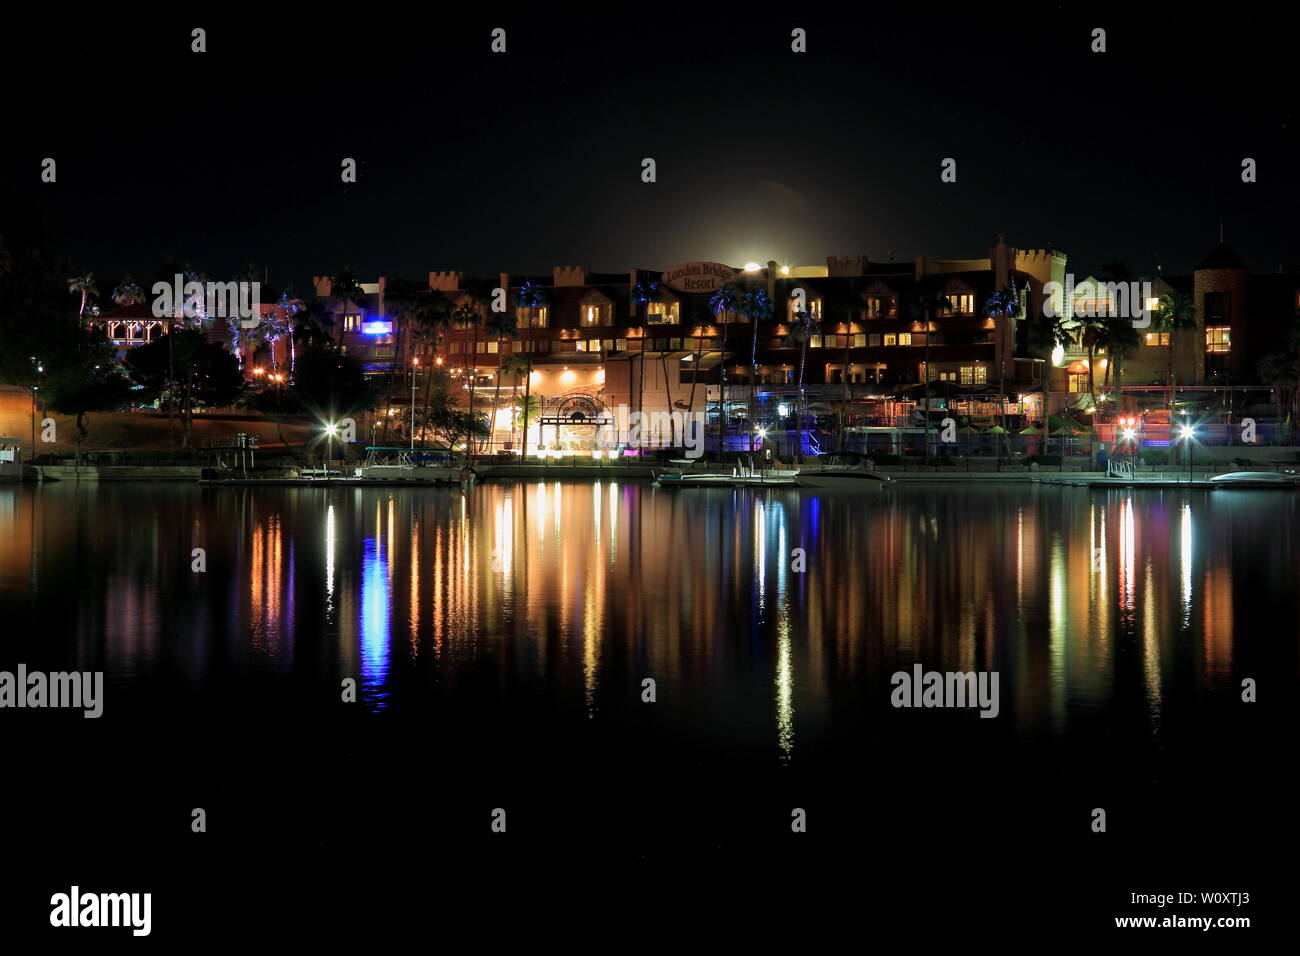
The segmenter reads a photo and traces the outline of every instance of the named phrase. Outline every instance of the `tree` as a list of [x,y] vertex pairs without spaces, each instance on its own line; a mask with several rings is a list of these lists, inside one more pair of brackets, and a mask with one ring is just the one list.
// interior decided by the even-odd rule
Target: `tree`
[[[536,312],[547,305],[547,299],[543,288],[530,280],[525,280],[517,293],[516,302],[517,306],[526,310],[528,329],[528,341],[531,345],[531,329],[536,319]],[[532,406],[528,399],[531,394],[531,370],[525,381],[525,402],[523,408],[523,418],[522,457],[526,458],[527,442],[527,425]]]
[[1176,355],[1183,332],[1196,329],[1196,321],[1193,297],[1187,293],[1173,291],[1161,297],[1155,323],[1157,331],[1170,334],[1169,355],[1170,408],[1173,411],[1176,401],[1177,373]]
[[637,411],[643,413],[644,380],[645,372],[645,358],[647,350],[647,341],[645,334],[647,322],[648,308],[637,308],[652,303],[662,302],[663,297],[658,283],[651,281],[639,281],[633,287],[630,294],[631,310],[629,325],[633,327],[640,327],[642,331],[639,368]]
[[281,446],[287,446],[282,429],[283,424],[286,419],[301,415],[303,410],[300,400],[291,387],[279,382],[270,382],[250,390],[243,399],[243,404],[272,420],[276,424],[278,438]]
[[[531,357],[523,353],[514,353],[501,364],[501,375],[510,374],[514,379],[514,387],[517,391],[519,379],[523,377],[526,381],[531,375]],[[526,422],[525,420],[524,445],[522,452],[526,452]],[[512,444],[513,442],[513,430],[517,416],[512,416]]]
[[145,302],[145,294],[143,289],[133,281],[132,276],[128,273],[120,284],[114,288],[111,298],[120,307],[124,307]]
[[1115,388],[1120,409],[1123,407],[1122,377],[1124,360],[1139,347],[1141,340],[1138,332],[1134,327],[1131,319],[1112,315],[1104,320],[1102,338],[1109,360],[1107,368],[1107,378],[1113,369],[1115,377]]
[[815,323],[812,314],[802,308],[795,312],[785,344],[797,346],[800,350],[798,381],[798,393],[799,401],[797,405],[799,454],[801,461],[804,447],[803,435],[806,406],[804,391],[804,378],[808,341],[813,333]]
[[[1014,278],[1012,278],[1010,287],[995,291],[985,305],[985,315],[990,318],[1008,320],[1014,319],[1020,315],[1021,309],[1019,296],[1015,288]],[[1003,449],[1009,453],[1009,439],[1006,429],[1005,409],[1006,405],[1005,380],[1003,364],[1000,353],[997,357],[998,364],[1000,403],[1000,425],[1003,430]],[[1000,330],[1001,335],[1010,335],[1010,326]]]
[[293,313],[293,328],[292,337],[295,344],[307,347],[332,347],[334,343],[335,322],[332,311],[321,298],[315,297],[302,302],[301,306]]
[[930,429],[931,387],[933,376],[930,357],[934,325],[933,317],[937,310],[951,308],[951,303],[940,282],[931,275],[920,277],[915,286],[904,290],[899,297],[899,316],[923,321],[925,338],[923,355],[924,411],[923,421],[924,435],[923,459],[928,464],[931,456]]
[[840,418],[837,451],[844,452],[845,432],[845,414],[852,397],[851,382],[851,349],[853,337],[852,326],[863,306],[862,291],[859,283],[851,280],[846,283],[835,283],[829,288],[825,302],[825,308],[828,316],[842,315],[845,330],[842,381],[844,388]]
[[317,346],[303,349],[298,359],[298,368],[292,387],[293,395],[303,412],[323,422],[333,422],[343,417],[358,415],[374,408],[378,401],[378,396],[355,358],[324,347]]
[[1282,350],[1268,354],[1261,359],[1257,369],[1260,380],[1270,385],[1272,389],[1276,413],[1277,424],[1279,431],[1283,419],[1282,410],[1286,393],[1289,389],[1291,396],[1288,407],[1294,410],[1300,383],[1300,319],[1292,322],[1287,343]]
[[728,424],[726,355],[729,326],[741,309],[741,293],[738,287],[733,283],[721,286],[713,292],[709,300],[709,309],[713,313],[722,329],[720,349],[719,453],[726,449],[726,436]]
[[[759,287],[749,291],[744,295],[741,307],[752,326],[752,336],[750,372],[750,395],[748,409],[748,427],[752,429],[756,427],[757,417],[755,403],[758,371],[757,358],[757,347],[760,324],[771,320],[773,312],[772,303],[764,288]],[[748,439],[752,441],[752,434]]]
[[98,298],[98,289],[92,272],[84,275],[69,277],[68,282],[68,291],[80,295],[80,305],[78,313],[79,319],[83,319],[89,298]]
[[92,412],[116,410],[129,402],[131,397],[130,384],[114,363],[114,348],[100,329],[84,330],[77,338],[73,350],[61,358],[57,364],[48,367],[43,393],[47,407],[61,413],[75,416],[78,433],[75,443],[75,460],[80,464],[82,445],[88,433],[87,415]]
[[[469,413],[472,419],[474,411],[475,388],[477,381],[477,365],[478,357],[477,348],[479,335],[483,328],[483,318],[480,305],[467,296],[455,310],[452,315],[452,323],[462,330],[470,330],[471,338],[468,407]],[[468,451],[471,455],[474,450],[472,446]]]
[[498,364],[492,410],[494,428],[495,418],[499,405],[501,382],[512,360],[507,358],[501,346],[504,340],[518,338],[518,325],[514,316],[505,312],[488,312],[484,326],[485,334],[494,338],[497,343]]
[[[331,285],[330,298],[334,301],[338,313],[346,315],[348,303],[354,304],[360,311],[360,302],[366,294],[350,266],[345,266],[341,272],[332,278]],[[336,352],[341,354],[342,348],[342,334],[334,336],[334,348]]]
[[221,406],[232,404],[239,395],[244,383],[236,358],[220,344],[209,342],[200,329],[178,329],[169,334],[133,349],[127,354],[125,362],[129,375],[139,387],[143,401],[164,400],[173,406],[179,397],[182,429],[182,448],[190,449],[194,405]]

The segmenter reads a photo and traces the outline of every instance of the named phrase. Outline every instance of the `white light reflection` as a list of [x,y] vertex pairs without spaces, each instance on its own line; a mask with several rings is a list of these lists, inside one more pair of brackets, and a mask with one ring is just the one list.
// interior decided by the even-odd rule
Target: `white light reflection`
[[331,503],[327,508],[326,529],[326,620],[332,620],[334,608],[334,581],[335,559],[335,520],[334,507]]
[[1183,626],[1187,627],[1190,623],[1192,595],[1192,561],[1193,543],[1192,520],[1190,502],[1184,502],[1181,517],[1180,537],[1181,579],[1181,593],[1183,608]]

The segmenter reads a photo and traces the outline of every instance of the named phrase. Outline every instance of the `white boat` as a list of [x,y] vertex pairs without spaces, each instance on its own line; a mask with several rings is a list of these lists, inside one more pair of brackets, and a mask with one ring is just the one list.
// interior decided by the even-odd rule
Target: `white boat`
[[1214,476],[1208,479],[1208,483],[1217,488],[1300,488],[1300,475],[1293,473],[1240,471]]
[[654,483],[663,487],[716,487],[795,486],[798,471],[793,469],[776,469],[756,470],[749,466],[742,465],[728,473],[652,473]]
[[21,481],[23,476],[23,466],[20,441],[16,438],[0,437],[0,481]]
[[875,488],[894,481],[891,476],[875,471],[865,455],[854,453],[833,453],[820,456],[803,467],[798,474],[797,483],[802,487],[826,489],[857,490]]

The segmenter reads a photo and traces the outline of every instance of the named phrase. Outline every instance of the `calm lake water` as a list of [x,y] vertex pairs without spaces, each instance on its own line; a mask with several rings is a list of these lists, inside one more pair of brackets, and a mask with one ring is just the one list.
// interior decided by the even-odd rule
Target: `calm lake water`
[[[1268,770],[1277,726],[1266,701],[1295,692],[1300,611],[1296,496],[1278,491],[1094,491],[1013,484],[909,485],[856,494],[658,489],[643,484],[535,482],[460,489],[224,489],[136,484],[0,487],[0,610],[6,627],[0,666],[106,671],[105,716],[98,721],[32,711],[6,713],[17,756],[43,784],[28,796],[30,814],[79,814],[160,842],[200,804],[260,839],[386,849],[430,839],[439,847],[478,839],[484,828],[412,829],[412,814],[451,819],[509,805],[513,831],[645,849],[660,839],[745,840],[789,831],[790,806],[813,806],[843,839],[921,828],[938,840],[998,821],[1005,843],[1031,847],[1047,832],[1071,833],[1092,806],[1114,807],[1131,839],[1148,841],[1197,819],[1207,805],[1259,806],[1217,762]],[[919,662],[926,670],[999,672],[1000,714],[892,708],[890,676]],[[1240,682],[1260,680],[1261,710],[1240,703]],[[74,802],[90,771],[101,782],[92,808]],[[358,681],[358,703],[340,702],[343,679]],[[191,570],[193,548],[205,549],[206,571]],[[644,679],[655,680],[655,703],[642,702]]]

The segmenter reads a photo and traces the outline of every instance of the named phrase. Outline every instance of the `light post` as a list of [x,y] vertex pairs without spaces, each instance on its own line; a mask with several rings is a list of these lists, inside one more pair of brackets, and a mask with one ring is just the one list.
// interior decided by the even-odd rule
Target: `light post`
[[415,357],[412,362],[411,379],[410,440],[410,449],[413,454],[414,449],[415,427],[416,382],[416,374],[419,364],[419,358]]
[[1188,469],[1189,485],[1193,480],[1193,461],[1194,451],[1195,425],[1187,424],[1180,427],[1182,436],[1187,445],[1188,457]]
[[326,475],[327,481],[329,477],[332,447],[332,441],[337,431],[337,425],[333,422],[328,422],[324,429],[326,440]]
[[43,371],[43,366],[34,355],[31,359],[34,368],[33,383],[31,389],[31,457],[34,462],[36,455],[36,441],[35,437],[36,427],[36,394],[39,388],[39,381],[37,376]]

